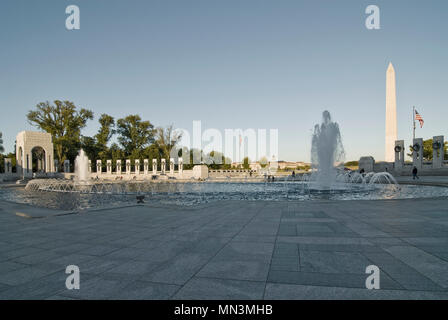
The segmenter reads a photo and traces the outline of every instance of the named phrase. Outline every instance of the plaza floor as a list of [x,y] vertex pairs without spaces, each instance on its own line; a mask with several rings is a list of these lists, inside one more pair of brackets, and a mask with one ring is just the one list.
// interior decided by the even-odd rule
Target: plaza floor
[[[0,201],[0,299],[448,299],[448,199],[423,199],[419,200],[281,202],[259,202],[235,201],[217,202],[195,207],[155,206],[148,204],[128,207],[76,213],[53,211]],[[67,290],[65,268],[69,265],[78,265],[81,275],[80,290]],[[365,289],[366,267],[373,264],[380,268],[380,290]]]

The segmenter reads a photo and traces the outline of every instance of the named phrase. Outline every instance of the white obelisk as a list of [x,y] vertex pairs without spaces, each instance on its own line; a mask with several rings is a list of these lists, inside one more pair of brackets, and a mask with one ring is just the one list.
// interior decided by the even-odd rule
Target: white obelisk
[[385,135],[385,162],[394,162],[395,158],[394,150],[395,142],[397,139],[397,122],[396,99],[396,88],[395,71],[392,63],[389,63],[386,76],[386,112]]

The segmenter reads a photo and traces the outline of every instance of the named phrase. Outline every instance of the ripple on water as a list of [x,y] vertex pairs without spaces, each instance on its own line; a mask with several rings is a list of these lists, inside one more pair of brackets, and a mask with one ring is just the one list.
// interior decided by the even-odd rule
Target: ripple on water
[[[298,182],[251,183],[213,182],[204,183],[156,183],[143,192],[146,198],[144,202],[149,203],[171,204],[189,206],[223,200],[270,201],[302,201],[325,200],[375,200],[444,197],[448,196],[448,188],[427,186],[401,185],[397,187],[393,185],[375,185],[366,187],[359,184],[354,184],[349,187],[332,190],[325,190],[313,189],[310,185]],[[42,207],[65,210],[78,210],[108,206],[118,206],[136,203],[135,194],[90,194],[31,191],[15,188],[9,189],[0,189],[0,199]]]

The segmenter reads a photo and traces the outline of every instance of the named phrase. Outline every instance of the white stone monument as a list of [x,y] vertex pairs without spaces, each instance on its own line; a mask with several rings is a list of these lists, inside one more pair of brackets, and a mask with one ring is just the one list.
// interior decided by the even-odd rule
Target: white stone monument
[[127,159],[126,162],[126,174],[129,175],[131,174],[131,160]]
[[135,174],[138,175],[140,174],[140,161],[141,160],[137,159],[135,161]]
[[397,138],[397,119],[396,90],[395,71],[392,63],[389,63],[386,76],[386,107],[385,140],[385,162],[394,162],[394,145]]
[[359,161],[359,165],[358,165],[360,170],[364,169],[365,172],[372,172],[374,171],[374,167],[375,161],[373,157],[369,156],[364,156],[366,157],[361,157]]
[[149,171],[149,159],[144,159],[144,175],[147,175]]
[[88,172],[91,173],[92,171],[92,162],[89,158],[88,163]]
[[33,153],[33,148],[41,148],[43,151],[43,157],[41,160],[40,166],[41,171],[48,172],[54,172],[54,148],[51,134],[42,132],[26,131],[18,132],[16,139],[16,153],[17,173],[21,175],[28,176],[32,175]]
[[174,158],[170,158],[170,174],[173,175],[174,173],[174,166],[175,168]]
[[98,174],[102,174],[102,160],[97,160],[96,163],[96,173]]
[[206,165],[195,165],[193,168],[193,177],[196,179],[205,179],[209,177],[209,173],[208,168]]
[[183,171],[183,158],[178,158],[178,170],[180,175],[182,175]]
[[165,174],[166,168],[166,159],[162,158],[161,161],[161,173],[162,175]]
[[403,169],[404,163],[404,153],[405,149],[404,144],[404,140],[399,140],[395,141],[395,148],[394,146],[395,157],[394,166],[395,170],[400,171]]
[[153,159],[152,162],[152,172],[153,174],[157,174],[157,159]]
[[117,175],[121,175],[122,171],[122,161],[120,160],[116,160],[116,171]]
[[107,166],[106,164],[107,168],[107,174],[110,174],[108,175],[112,174],[112,160],[107,160]]

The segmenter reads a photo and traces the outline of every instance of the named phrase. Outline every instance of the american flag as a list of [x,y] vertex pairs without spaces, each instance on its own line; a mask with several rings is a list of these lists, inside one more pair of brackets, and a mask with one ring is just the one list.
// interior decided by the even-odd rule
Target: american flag
[[423,127],[424,121],[422,117],[417,111],[416,109],[415,112],[415,119],[419,121],[421,129]]

